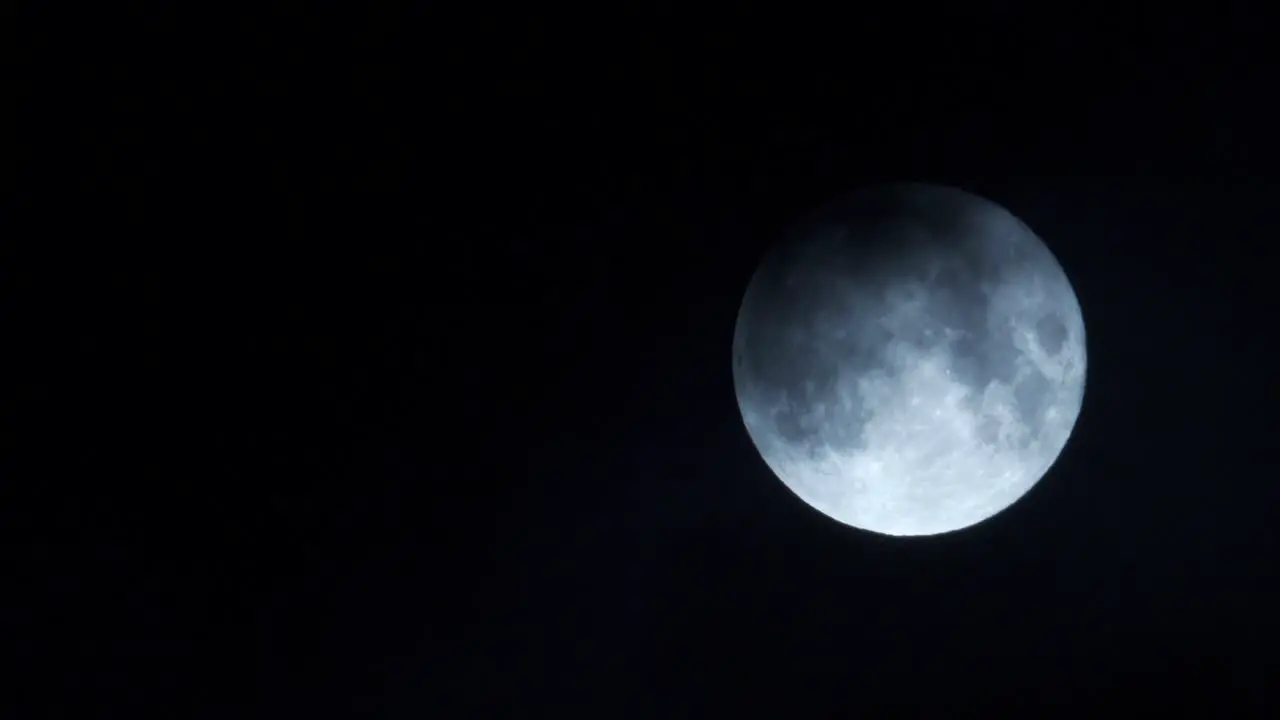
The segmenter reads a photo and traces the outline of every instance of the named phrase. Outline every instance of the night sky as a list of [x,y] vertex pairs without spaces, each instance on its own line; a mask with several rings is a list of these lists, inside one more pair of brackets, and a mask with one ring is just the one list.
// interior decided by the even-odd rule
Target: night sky
[[[474,22],[454,28],[419,13],[344,18],[316,12],[214,30],[176,17],[136,16],[133,41],[64,68],[72,92],[46,90],[61,141],[13,199],[5,320],[20,370],[7,375],[10,462],[0,513],[8,572],[0,619],[26,674],[16,698],[68,718],[161,709],[173,717],[238,717],[262,709],[287,717],[861,717],[1160,709],[1275,710],[1280,485],[1275,482],[1272,341],[1277,142],[1267,66],[1252,50],[1251,19],[1080,20],[1054,29],[996,16],[936,18],[920,32],[822,23],[792,33],[775,17],[704,20],[652,13]],[[1074,283],[1088,330],[1089,370],[1083,414],[1053,470],[1013,508],[971,529],[939,537],[895,539],[855,530],[820,516],[773,476],[746,435],[734,394],[729,354],[737,307],[755,266],[789,223],[839,194],[890,179],[949,183],[1001,203],[1045,239]]]

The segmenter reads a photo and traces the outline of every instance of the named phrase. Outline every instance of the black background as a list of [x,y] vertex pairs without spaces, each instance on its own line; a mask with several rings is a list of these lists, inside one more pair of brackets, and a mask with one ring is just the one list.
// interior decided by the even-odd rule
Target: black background
[[[870,10],[839,18],[650,11],[451,19],[424,12],[264,12],[252,19],[198,18],[136,8],[114,18],[76,20],[87,44],[58,45],[53,32],[25,35],[48,61],[25,65],[33,132],[18,147],[25,172],[10,199],[7,413],[3,626],[23,671],[12,698],[67,717],[160,708],[176,717],[238,717],[255,710],[338,717],[704,716],[724,713],[820,717],[1197,707],[1260,711],[1273,706],[1278,492],[1270,459],[1273,207],[1277,193],[1270,75],[1251,17],[1074,17]],[[733,395],[728,355],[737,304],[756,263],[789,222],[840,192],[885,179],[952,183],[1004,204],[1048,241],[1074,283],[1085,314],[1091,358],[1085,406],[1072,441],[1049,476],[1011,510],[963,533],[931,539],[885,539],[824,520],[773,478],[746,437]]]

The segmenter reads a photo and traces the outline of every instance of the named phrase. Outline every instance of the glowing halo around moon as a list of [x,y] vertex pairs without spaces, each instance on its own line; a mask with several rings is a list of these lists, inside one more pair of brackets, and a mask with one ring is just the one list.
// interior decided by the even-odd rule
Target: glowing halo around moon
[[1086,370],[1085,328],[1080,306],[1065,272],[1041,239],[1001,206],[951,187],[899,183],[861,191],[815,214],[766,257],[748,285],[735,326],[732,367],[736,393],[747,431],[769,467],[801,499],[834,520],[873,532],[898,536],[934,535],[969,527],[1003,511],[1028,492],[1052,466],[1067,443],[1083,404]]

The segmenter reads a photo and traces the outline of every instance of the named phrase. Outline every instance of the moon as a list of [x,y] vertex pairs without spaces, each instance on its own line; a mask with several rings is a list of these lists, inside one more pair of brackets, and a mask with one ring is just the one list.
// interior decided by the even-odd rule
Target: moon
[[766,256],[748,284],[736,321],[733,344],[733,380],[745,427],[765,462],[790,490],[815,509],[847,525],[891,536],[928,536],[968,528],[1005,510],[1028,492],[1054,464],[1070,437],[1083,403],[1086,373],[1085,327],[1078,299],[1061,265],[1041,239],[1002,206],[955,188],[915,182],[871,187],[838,200],[801,222]]

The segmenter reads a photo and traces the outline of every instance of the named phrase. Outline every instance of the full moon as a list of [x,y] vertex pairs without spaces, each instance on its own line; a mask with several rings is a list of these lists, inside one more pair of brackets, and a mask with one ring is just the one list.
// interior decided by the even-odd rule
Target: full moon
[[955,188],[913,183],[879,186],[850,195],[804,220],[766,257],[749,283],[737,317],[733,346],[733,376],[738,402],[748,433],[768,466],[802,500],[834,520],[865,530],[893,536],[933,535],[970,527],[1010,507],[1044,476],[1065,447],[1083,404],[1086,370],[1085,330],[1080,305],[1065,272],[1043,241],[1008,211],[994,203]]

